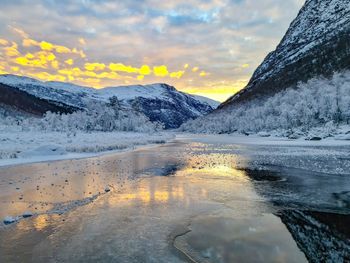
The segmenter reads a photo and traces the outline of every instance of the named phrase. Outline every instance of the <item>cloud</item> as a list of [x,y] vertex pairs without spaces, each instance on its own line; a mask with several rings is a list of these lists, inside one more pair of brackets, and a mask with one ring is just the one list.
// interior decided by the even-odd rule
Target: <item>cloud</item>
[[168,75],[169,73],[167,67],[168,66],[162,65],[161,66],[157,66],[153,67],[153,71],[155,75],[156,76],[160,77],[164,77]]
[[0,45],[5,46],[6,46],[10,43],[5,39],[0,39]]
[[69,65],[73,65],[74,64],[74,60],[72,59],[68,59],[64,61],[65,63]]
[[82,45],[86,45],[86,40],[83,38],[79,38],[79,43]]
[[[199,93],[201,89],[211,90],[221,94],[219,98],[228,97],[237,89],[237,85],[244,88],[245,82],[235,82],[242,79],[247,80],[266,55],[275,48],[305,0],[266,0],[262,1],[248,0],[178,0],[160,1],[156,0],[126,1],[100,0],[96,1],[40,0],[34,2],[25,0],[2,1],[2,11],[0,15],[0,23],[7,26],[0,27],[0,54],[5,62],[0,71],[25,75],[34,74],[41,79],[65,77],[66,81],[72,81],[78,84],[97,86],[120,85],[126,83],[146,83],[164,81],[184,91]],[[54,53],[55,59],[50,61],[46,58],[40,58],[39,51]],[[218,88],[220,81],[226,81],[227,85],[235,85],[232,89]],[[91,66],[85,67],[89,63],[105,64],[104,68]],[[26,57],[27,53],[33,54],[35,58]],[[72,74],[60,74],[60,70],[66,73]],[[192,68],[198,68],[193,73]],[[212,86],[214,82],[218,87]]]
[[147,65],[142,65],[140,69],[139,68],[139,73],[142,75],[150,75],[152,72],[149,66]]
[[139,69],[131,66],[127,66],[122,63],[110,63],[109,65],[109,69],[112,71],[120,72],[133,73],[139,73]]
[[175,72],[171,72],[170,75],[171,78],[175,78],[179,79],[184,75],[185,71],[179,71]]
[[93,71],[101,71],[105,69],[106,67],[106,65],[102,63],[85,63],[84,67],[85,67],[86,70]]
[[199,76],[204,77],[210,74],[204,71],[201,71],[199,74]]
[[20,52],[18,51],[18,47],[17,43],[13,42],[12,41],[12,45],[8,47],[3,48],[4,52],[5,52],[6,56],[11,57],[15,57],[20,55]]

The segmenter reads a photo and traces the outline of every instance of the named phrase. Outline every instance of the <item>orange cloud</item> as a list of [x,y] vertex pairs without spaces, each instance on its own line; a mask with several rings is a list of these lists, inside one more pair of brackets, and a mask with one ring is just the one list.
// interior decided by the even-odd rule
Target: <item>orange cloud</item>
[[64,61],[65,63],[69,65],[73,65],[74,61],[73,59],[68,59]]
[[56,60],[52,61],[51,64],[52,68],[57,69],[59,69],[59,62]]
[[140,67],[139,73],[142,75],[148,75],[152,73],[152,72],[149,66],[148,65],[144,65]]
[[85,67],[86,70],[93,71],[101,71],[105,69],[106,65],[102,63],[85,63],[84,67]]
[[47,51],[51,51],[54,47],[54,45],[48,42],[44,41],[42,41],[41,43],[40,41],[40,46],[42,50]]
[[55,74],[51,74],[47,72],[39,72],[37,73],[28,73],[29,76],[43,80],[48,81],[66,81],[66,77],[61,75]]
[[79,38],[79,43],[82,45],[86,45],[86,42],[84,38]]
[[120,63],[110,63],[109,65],[109,69],[112,71],[122,72],[131,73],[139,73],[139,69],[137,68],[135,68],[131,66],[125,66],[124,64]]
[[22,40],[22,46],[27,47],[36,46],[40,46],[40,43],[32,39],[26,38]]
[[199,76],[204,77],[210,74],[204,71],[201,71],[199,74]]
[[26,66],[30,67],[47,68],[48,64],[48,62],[52,62],[51,64],[54,69],[56,65],[58,69],[58,65],[55,61],[56,57],[52,52],[42,51],[40,51],[33,54],[32,53],[28,53],[23,57],[18,57],[15,59],[15,63],[19,65]]
[[29,36],[28,34],[21,29],[11,26],[9,26],[12,30],[18,34],[23,38],[28,38]]
[[67,53],[65,54],[73,53],[72,50],[64,46],[59,45],[55,45],[54,47],[56,52],[59,53],[63,54]]
[[[145,81],[145,75],[148,81],[157,81],[157,79],[167,77],[172,80],[184,78],[186,71],[198,72],[197,74],[188,74],[191,78],[184,81],[183,86],[186,87],[191,83],[196,81],[195,77],[203,77],[210,74],[202,70],[199,73],[199,67],[191,67],[187,63],[182,65],[176,70],[170,71],[167,65],[153,65],[147,60],[146,64],[136,65],[129,65],[117,62],[105,63],[100,61],[90,62],[83,50],[73,47],[69,47],[46,41],[38,41],[32,38],[22,30],[13,28],[14,31],[22,37],[19,44],[0,38],[0,74],[11,73],[25,75],[48,81],[70,81],[79,84],[84,84],[95,87],[99,87],[124,83],[128,84],[132,83]],[[78,38],[79,45],[86,45],[85,39]],[[182,87],[178,83],[177,87]]]
[[6,46],[10,43],[8,41],[4,39],[0,39],[0,45]]
[[12,46],[8,47],[6,47],[4,48],[5,54],[9,57],[13,57],[20,56],[20,52],[18,50],[18,45],[14,42],[12,42]]
[[178,72],[174,72],[170,73],[170,77],[173,78],[181,79],[180,78],[182,77],[185,72],[186,71],[176,71]]
[[168,66],[162,65],[161,66],[157,66],[153,67],[153,71],[155,76],[162,77],[164,77],[168,75],[169,73],[167,67]]

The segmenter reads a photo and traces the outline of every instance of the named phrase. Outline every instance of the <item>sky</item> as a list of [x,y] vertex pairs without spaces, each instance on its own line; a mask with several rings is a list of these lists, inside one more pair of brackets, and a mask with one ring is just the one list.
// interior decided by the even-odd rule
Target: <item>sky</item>
[[12,74],[28,76],[46,81],[63,81],[97,88],[112,86],[158,83],[168,83],[185,92],[209,97],[216,100],[223,101],[244,87],[256,68],[270,51],[274,50],[302,6],[305,0],[165,0],[161,1],[151,0],[125,0],[121,1],[103,0],[34,0],[1,0],[0,25],[0,74]]

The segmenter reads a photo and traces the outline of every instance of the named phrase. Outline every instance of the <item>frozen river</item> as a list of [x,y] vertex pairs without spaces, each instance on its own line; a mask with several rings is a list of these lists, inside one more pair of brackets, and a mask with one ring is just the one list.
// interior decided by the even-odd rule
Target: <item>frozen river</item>
[[[239,154],[242,150],[254,151],[254,146],[194,142],[179,140],[168,144],[136,150],[132,152],[107,155],[95,158],[31,164],[0,168],[0,217],[14,216],[18,222],[0,226],[0,262],[299,262],[350,262],[350,180],[348,176],[313,172],[306,170],[269,166],[265,169],[247,169],[253,161],[247,155]],[[34,213],[31,217],[21,218],[26,212]]]

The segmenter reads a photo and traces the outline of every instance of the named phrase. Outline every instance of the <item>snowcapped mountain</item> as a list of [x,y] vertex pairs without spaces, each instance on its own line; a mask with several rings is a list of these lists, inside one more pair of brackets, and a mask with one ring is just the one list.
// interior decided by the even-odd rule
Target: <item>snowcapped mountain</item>
[[[101,89],[95,89],[62,82],[44,82],[31,78],[12,75],[0,75],[0,84],[2,89],[12,92],[16,91],[16,97],[28,96],[37,100],[44,101],[46,106],[53,105],[59,108],[54,108],[50,107],[50,110],[62,112],[69,112],[72,110],[85,109],[88,103],[92,101],[105,103],[109,101],[111,97],[116,97],[124,107],[136,110],[143,113],[152,121],[158,121],[164,124],[165,128],[176,128],[186,121],[207,114],[217,107],[219,103],[210,99],[191,95],[178,91],[173,87],[166,84],[139,85],[116,87],[109,87]],[[11,105],[16,100],[9,99],[0,101],[4,104],[8,101]],[[45,106],[39,111],[29,111],[32,113],[45,113]],[[28,102],[24,108],[20,105],[15,105],[17,108],[22,107],[21,110],[26,111]]]
[[[212,113],[182,125],[181,129],[185,131],[212,133],[227,133],[240,132],[245,134],[258,133],[262,135],[273,133],[295,139],[305,135],[308,139],[318,133],[322,138],[347,134],[348,126],[350,122],[350,0],[306,0],[305,4],[300,11],[275,51],[271,52],[257,69],[246,87],[223,103]],[[343,128],[338,128],[342,125],[347,128]]]
[[267,56],[263,62],[256,70],[246,88],[236,94],[218,107],[221,108],[226,108],[241,102],[264,96],[270,96],[289,87],[296,87],[298,82],[305,82],[315,77],[321,76],[326,77],[332,76],[334,72],[350,69],[350,4],[349,0],[307,0],[296,18],[291,24],[286,34],[276,49]]

